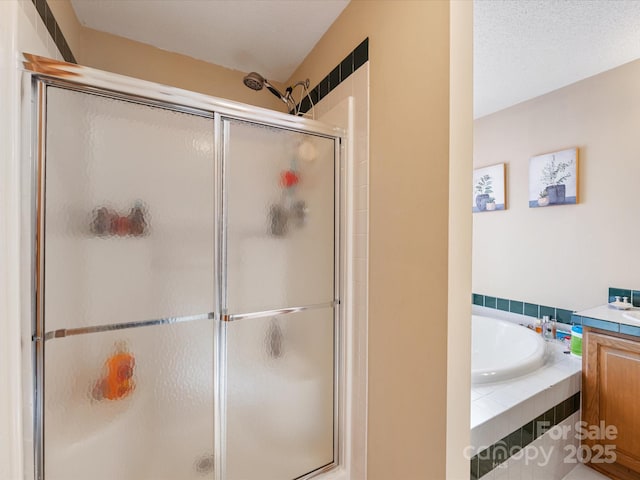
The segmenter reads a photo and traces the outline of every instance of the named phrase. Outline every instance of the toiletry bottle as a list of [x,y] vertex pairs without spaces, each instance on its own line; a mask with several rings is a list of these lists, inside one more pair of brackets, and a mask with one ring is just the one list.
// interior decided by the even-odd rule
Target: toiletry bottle
[[555,319],[551,319],[550,327],[551,332],[550,339],[555,340],[557,335],[557,323]]
[[550,328],[549,320],[549,316],[545,315],[542,320],[542,330],[541,335],[542,333],[543,338],[547,339],[549,335],[549,326]]
[[535,329],[536,333],[541,334],[542,334],[542,326],[541,319],[537,319],[535,323]]

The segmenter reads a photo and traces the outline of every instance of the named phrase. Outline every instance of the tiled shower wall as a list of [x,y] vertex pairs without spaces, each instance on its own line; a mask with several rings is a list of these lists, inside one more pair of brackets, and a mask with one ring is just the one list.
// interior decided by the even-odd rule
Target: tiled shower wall
[[[30,137],[24,138],[22,132],[31,130],[30,117],[22,113],[27,106],[26,102],[21,106],[22,71],[17,67],[21,52],[28,52],[50,58],[63,59],[33,4],[30,0],[1,0],[0,5],[0,119],[0,208],[0,261],[4,268],[0,269],[0,324],[4,325],[0,339],[0,385],[0,439],[0,479],[23,479],[23,469],[28,469],[33,456],[29,447],[32,429],[28,422],[21,426],[22,406],[30,404],[29,382],[22,382],[22,368],[29,368],[30,357],[28,348],[20,351],[22,328],[29,329],[28,322],[21,322],[22,318],[30,316],[29,279],[21,276],[21,262],[27,262],[24,250],[23,223],[28,223],[22,214],[22,208],[27,208],[21,181],[21,167],[29,162],[28,156],[21,154],[30,150]],[[24,394],[20,387],[25,387]]]
[[368,62],[346,77],[315,105],[314,118],[349,129],[349,109],[351,109],[351,135],[349,149],[352,154],[351,164],[345,167],[347,178],[347,194],[350,205],[347,212],[347,222],[351,224],[351,256],[347,251],[347,259],[350,263],[352,308],[351,331],[354,337],[352,356],[352,402],[359,407],[352,411],[351,425],[352,445],[350,472],[351,478],[366,478],[365,450],[366,446],[366,420],[367,416],[366,379],[367,352],[368,276],[368,228],[369,163],[369,67]]
[[[31,4],[28,10],[34,14],[29,13],[29,16],[35,14],[39,20],[34,23],[37,24],[37,32],[41,39],[46,42],[52,44],[57,51],[56,55],[51,57],[55,59],[72,63],[76,63],[76,60],[48,4],[46,0],[20,0],[20,3],[25,4]],[[24,4],[23,9],[28,9]],[[42,37],[47,37],[46,40]]]

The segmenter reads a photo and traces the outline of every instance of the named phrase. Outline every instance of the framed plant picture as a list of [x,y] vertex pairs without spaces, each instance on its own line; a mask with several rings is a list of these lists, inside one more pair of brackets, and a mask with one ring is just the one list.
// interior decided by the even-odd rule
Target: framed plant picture
[[529,164],[529,208],[535,208],[562,205],[574,204],[578,203],[578,148],[573,148],[532,157]]
[[506,209],[506,177],[505,175],[506,165],[503,163],[496,165],[475,169],[473,170],[473,199],[472,212],[478,212],[497,211]]

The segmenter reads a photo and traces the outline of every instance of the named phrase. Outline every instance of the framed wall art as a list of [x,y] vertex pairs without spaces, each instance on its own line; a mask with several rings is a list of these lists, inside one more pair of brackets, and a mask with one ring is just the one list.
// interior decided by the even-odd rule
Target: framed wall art
[[562,205],[578,204],[578,148],[569,149],[531,157],[529,164],[529,208],[535,208]]
[[476,169],[473,172],[473,199],[472,212],[478,212],[497,211],[506,209],[506,165],[503,163],[495,165]]

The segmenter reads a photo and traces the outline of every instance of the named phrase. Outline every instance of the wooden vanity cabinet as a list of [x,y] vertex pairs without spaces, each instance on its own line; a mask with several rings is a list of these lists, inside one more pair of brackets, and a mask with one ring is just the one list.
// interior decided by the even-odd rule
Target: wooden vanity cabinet
[[[613,425],[618,429],[616,438],[583,439],[581,443],[589,448],[583,448],[592,458],[588,465],[613,479],[624,480],[640,480],[640,338],[585,328],[583,347],[582,418],[587,424],[586,428],[592,426]],[[614,445],[607,450],[615,452],[615,463],[604,463],[596,457],[597,452],[606,452],[607,445]],[[605,432],[601,430],[603,438]]]

